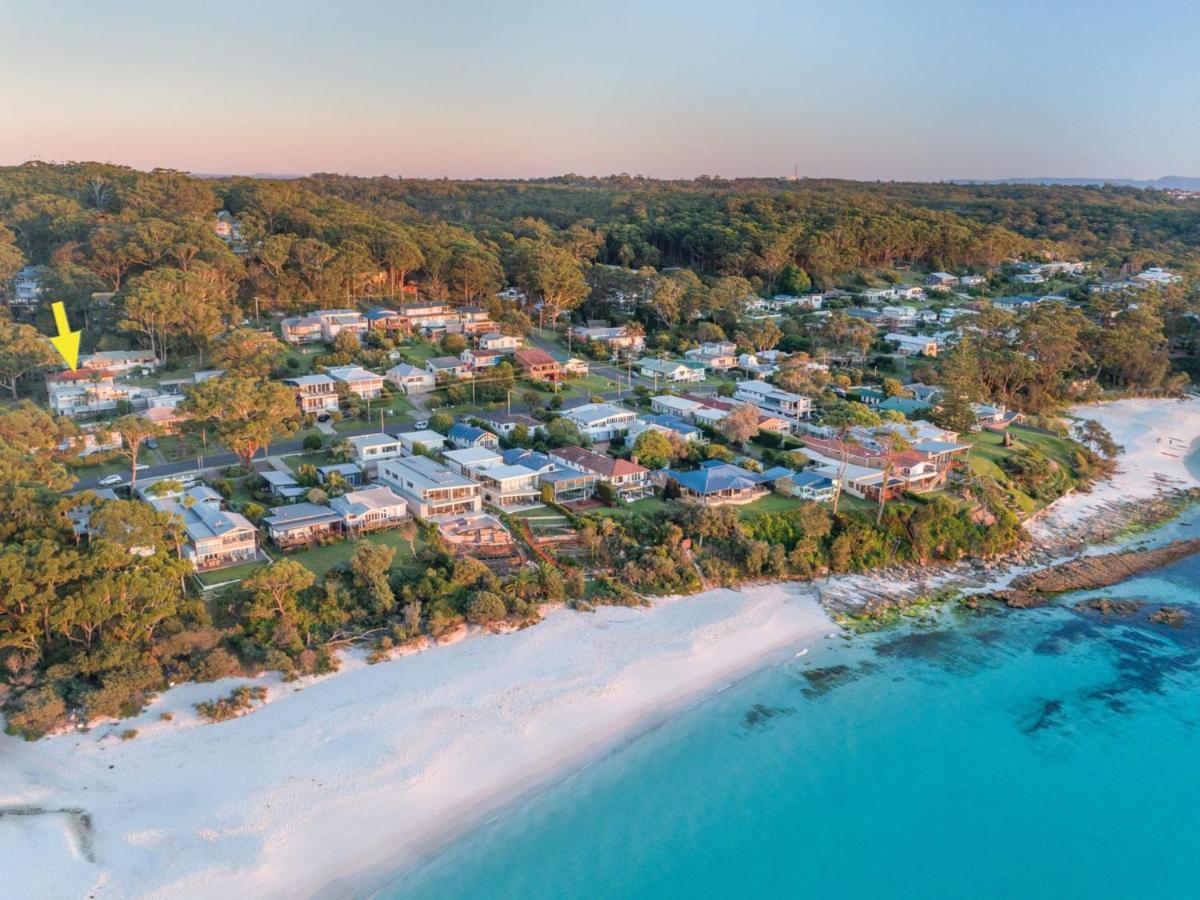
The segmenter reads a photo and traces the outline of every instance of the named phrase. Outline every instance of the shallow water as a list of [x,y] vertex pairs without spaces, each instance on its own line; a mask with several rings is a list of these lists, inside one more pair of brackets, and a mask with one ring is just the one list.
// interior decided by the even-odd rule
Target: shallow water
[[[1102,591],[1071,594],[1054,607],[1028,611],[950,611],[935,623],[847,641],[829,640],[808,654],[752,676],[513,808],[452,845],[424,867],[400,877],[382,896],[427,898],[698,897],[762,896],[930,898],[1195,897],[1200,877],[1200,780],[1195,777],[1200,740],[1200,556]],[[1140,600],[1143,607],[1124,617],[1074,610],[1075,602],[1100,597]],[[1151,623],[1147,615],[1167,603],[1187,608],[1182,627]]]

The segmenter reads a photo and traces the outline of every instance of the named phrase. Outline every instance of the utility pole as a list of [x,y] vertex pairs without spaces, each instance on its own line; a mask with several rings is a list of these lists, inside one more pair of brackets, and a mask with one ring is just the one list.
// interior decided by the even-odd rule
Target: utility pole
[[255,305],[255,314],[256,324],[261,324],[260,311],[259,298],[258,294],[253,297]]

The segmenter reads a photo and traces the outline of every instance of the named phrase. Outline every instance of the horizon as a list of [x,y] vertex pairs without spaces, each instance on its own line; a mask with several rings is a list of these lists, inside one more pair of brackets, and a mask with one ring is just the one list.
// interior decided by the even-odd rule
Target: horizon
[[1158,0],[1140,8],[1139,41],[1121,44],[1122,66],[1097,66],[1097,51],[1123,35],[1129,24],[1123,4],[1071,0],[1048,7],[1024,0],[1003,9],[939,0],[886,5],[856,0],[835,9],[765,0],[736,10],[664,2],[604,9],[526,1],[502,10],[465,0],[438,7],[394,7],[363,0],[334,13],[314,3],[261,3],[245,9],[165,9],[141,0],[111,9],[70,2],[49,10],[14,6],[0,44],[11,71],[37,73],[0,98],[0,160],[96,159],[143,169],[163,167],[198,173],[332,173],[429,179],[529,180],[560,173],[635,172],[657,179],[800,176],[865,181],[990,181],[1044,177],[1012,173],[1053,171],[1062,179],[1150,180],[1192,168],[1200,124],[1178,112],[1187,109],[1200,71],[1179,21],[1191,12],[1176,0]]
[[158,169],[176,171],[198,179],[244,178],[266,180],[297,180],[327,175],[367,180],[383,178],[413,181],[496,182],[534,182],[568,178],[595,179],[631,178],[662,182],[733,181],[773,180],[794,182],[815,181],[842,181],[854,183],[996,185],[1008,184],[1086,186],[1129,186],[1130,181],[1147,185],[1174,180],[1200,181],[1200,176],[1169,174],[1140,178],[1123,175],[1103,176],[1040,176],[1016,175],[1005,177],[908,178],[858,177],[812,174],[734,174],[706,173],[672,176],[658,176],[637,172],[582,173],[566,171],[542,174],[479,176],[414,175],[386,172],[361,173],[332,171],[286,172],[196,171],[169,165],[141,166],[119,160],[30,158],[16,162],[0,161],[0,168],[18,168],[35,163],[53,166],[96,165],[120,167],[146,172]]

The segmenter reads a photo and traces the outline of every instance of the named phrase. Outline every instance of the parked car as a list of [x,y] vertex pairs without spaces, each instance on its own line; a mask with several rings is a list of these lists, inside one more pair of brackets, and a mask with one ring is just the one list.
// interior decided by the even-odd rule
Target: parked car
[[114,473],[103,477],[98,480],[98,484],[104,487],[108,487],[120,484],[123,480],[120,474]]
[[327,413],[323,413],[316,416],[316,421],[322,423],[330,421],[331,415]]
[[145,445],[148,449],[153,450],[158,450],[158,445],[156,440],[152,438],[146,440]]
[[419,420],[414,423],[414,428],[418,430],[422,430],[428,428],[429,424],[429,420]]

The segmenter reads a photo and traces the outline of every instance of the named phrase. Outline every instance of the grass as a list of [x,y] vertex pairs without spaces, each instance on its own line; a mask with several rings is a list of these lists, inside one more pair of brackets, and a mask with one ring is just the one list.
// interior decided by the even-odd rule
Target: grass
[[666,502],[657,497],[646,497],[621,506],[592,510],[587,512],[605,516],[613,516],[622,517],[637,514],[643,514],[652,515],[663,512],[667,507]]
[[[1015,424],[1009,430],[1014,440],[1013,447],[1003,447],[1003,433],[984,431],[959,437],[962,442],[971,444],[970,463],[971,470],[978,475],[986,476],[1004,485],[1009,485],[1011,481],[1002,467],[1002,461],[1025,452],[1029,448],[1036,450],[1055,462],[1069,474],[1072,470],[1071,464],[1072,446],[1070,442],[1057,436],[1043,433]],[[1026,513],[1031,513],[1045,506],[1047,502],[1032,497],[1013,485],[1005,488],[1019,508]],[[1068,486],[1072,486],[1076,480],[1069,476]]]
[[329,452],[325,450],[319,450],[286,455],[282,458],[291,470],[293,474],[298,476],[300,467],[304,465],[322,466],[331,463]]
[[[286,557],[302,564],[320,578],[324,577],[330,570],[349,560],[354,551],[355,538],[290,554]],[[364,538],[372,543],[388,546],[396,550],[392,571],[417,572],[417,564],[410,553],[408,541],[403,538],[399,530],[394,529],[372,533]],[[418,535],[414,542],[417,555],[422,550],[423,542]]]
[[231,581],[242,581],[267,564],[265,560],[256,560],[256,561],[204,572],[198,572],[194,575],[205,587],[209,587]]
[[[72,470],[75,477],[80,480],[93,477],[101,477],[108,474],[117,473],[124,476],[125,481],[128,481],[131,469],[129,459],[120,457],[111,461],[103,463],[79,465]],[[139,463],[144,462],[139,455]]]

